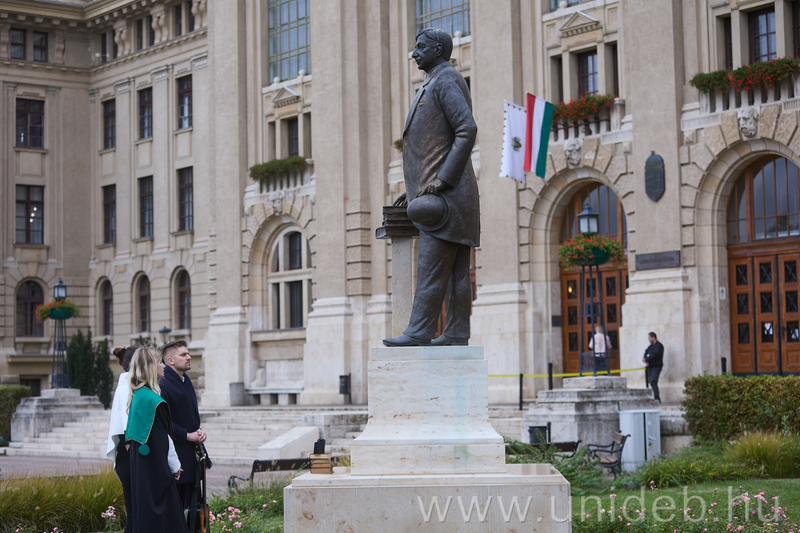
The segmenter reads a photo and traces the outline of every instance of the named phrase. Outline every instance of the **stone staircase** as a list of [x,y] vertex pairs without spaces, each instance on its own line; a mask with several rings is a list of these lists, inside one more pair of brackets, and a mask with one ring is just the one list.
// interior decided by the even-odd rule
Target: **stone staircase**
[[[201,410],[202,426],[209,436],[206,446],[211,459],[218,465],[250,465],[258,456],[258,447],[302,424],[303,414],[348,411],[355,412],[366,412],[365,406],[285,407],[263,407],[255,406]],[[105,458],[105,449],[108,431],[109,411],[83,416],[76,421],[68,422],[36,437],[17,442],[11,442],[7,451],[8,455],[25,456],[41,456],[98,459]],[[519,437],[522,412],[505,408],[490,408],[490,421],[499,433]],[[366,426],[362,424],[356,430],[344,432],[341,437],[328,439],[328,451],[336,455],[349,455],[352,442]]]

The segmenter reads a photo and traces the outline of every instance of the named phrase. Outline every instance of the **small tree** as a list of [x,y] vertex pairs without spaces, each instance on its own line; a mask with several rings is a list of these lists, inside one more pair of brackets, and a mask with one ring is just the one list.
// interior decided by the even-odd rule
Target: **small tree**
[[108,341],[104,340],[94,346],[91,339],[91,331],[90,328],[85,336],[80,329],[71,339],[67,351],[68,366],[70,377],[70,384],[72,388],[78,388],[84,396],[96,395],[106,408],[110,408],[112,401],[113,373],[109,366],[110,352]]
[[102,342],[98,343],[94,350],[95,354],[94,379],[95,393],[106,409],[111,407],[113,397],[112,393],[114,377],[112,370],[109,366],[109,362],[111,355],[108,340],[106,338]]

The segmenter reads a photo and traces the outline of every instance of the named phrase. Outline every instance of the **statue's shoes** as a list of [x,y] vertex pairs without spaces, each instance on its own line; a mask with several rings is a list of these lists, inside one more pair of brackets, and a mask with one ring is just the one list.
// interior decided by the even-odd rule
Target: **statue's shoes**
[[432,346],[467,346],[469,339],[467,338],[453,338],[442,334],[437,338],[432,340],[431,343]]
[[383,340],[384,345],[388,347],[403,347],[426,346],[430,346],[432,342],[428,339],[420,339],[409,336],[404,333],[395,338],[387,339]]

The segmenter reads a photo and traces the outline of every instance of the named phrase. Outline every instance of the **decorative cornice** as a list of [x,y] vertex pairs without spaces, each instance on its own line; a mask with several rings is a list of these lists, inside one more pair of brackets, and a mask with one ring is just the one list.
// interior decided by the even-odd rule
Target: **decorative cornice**
[[586,33],[600,28],[600,21],[594,18],[581,11],[572,15],[560,29],[560,31],[564,37],[567,37]]

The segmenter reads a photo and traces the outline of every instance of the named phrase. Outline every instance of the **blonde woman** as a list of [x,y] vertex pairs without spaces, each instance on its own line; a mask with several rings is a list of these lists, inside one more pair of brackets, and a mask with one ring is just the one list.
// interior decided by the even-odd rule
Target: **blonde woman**
[[134,353],[130,368],[130,388],[132,392],[129,402],[125,440],[129,445],[131,484],[131,507],[128,511],[128,519],[132,524],[131,533],[174,533],[187,532],[187,527],[175,482],[180,476],[180,466],[171,466],[168,458],[172,433],[171,415],[167,404],[160,396],[158,378],[163,376],[164,366],[159,353],[155,348],[141,346]]

